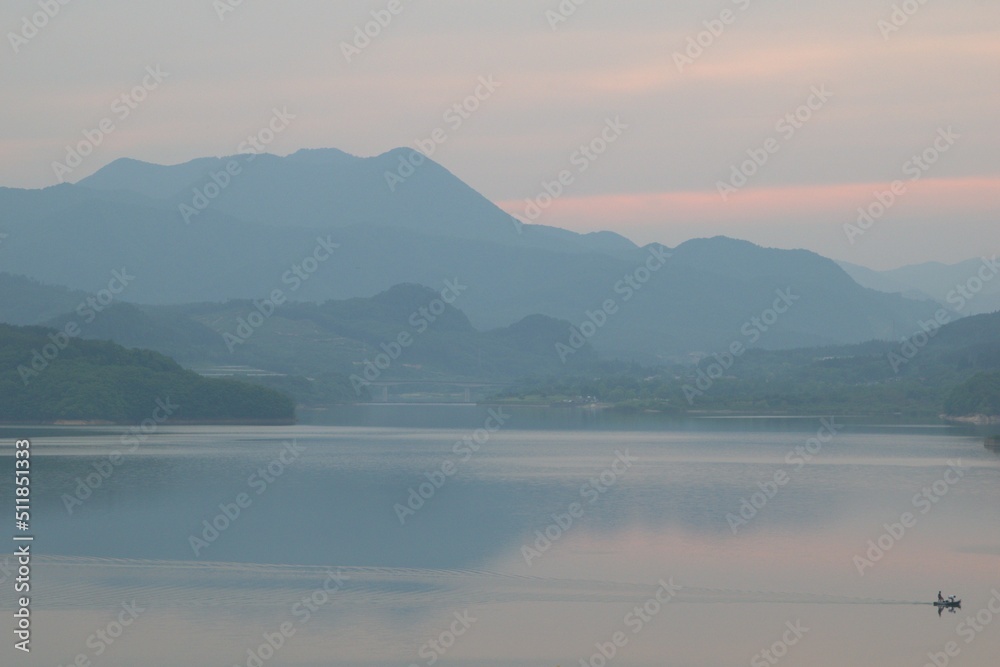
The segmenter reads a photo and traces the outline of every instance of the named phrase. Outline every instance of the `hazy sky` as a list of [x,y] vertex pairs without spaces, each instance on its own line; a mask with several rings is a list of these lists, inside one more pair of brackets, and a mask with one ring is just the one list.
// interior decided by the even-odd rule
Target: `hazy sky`
[[[805,247],[833,257],[881,268],[928,260],[954,261],[1000,250],[996,225],[1000,202],[1000,4],[994,0],[842,0],[822,3],[785,0],[504,0],[490,3],[452,0],[348,1],[174,0],[162,3],[5,0],[0,9],[0,85],[5,101],[0,112],[0,185],[35,188],[57,183],[52,164],[108,118],[115,127],[66,179],[74,182],[120,156],[164,163],[235,153],[243,140],[266,126],[276,107],[296,116],[266,149],[283,155],[304,147],[336,147],[364,157],[428,138],[441,127],[433,158],[511,213],[527,214],[526,202],[567,169],[563,193],[536,221],[577,230],[613,229],[641,243],[659,241],[671,246],[692,237],[724,234],[778,247]],[[894,178],[903,180],[886,211],[850,242],[844,224],[857,223],[859,207],[881,208],[874,193],[889,189]],[[595,160],[576,152],[599,136],[609,119],[627,125]],[[343,52],[376,11],[386,25],[368,25],[375,37],[347,58]],[[746,185],[720,196],[719,188],[748,159],[751,151],[762,165],[748,164]],[[500,82],[492,93],[483,87],[471,113],[446,112],[476,91],[481,76]],[[36,33],[24,23],[50,2],[57,10]],[[145,100],[118,100],[146,79]],[[145,72],[158,66],[164,75],[159,83]],[[576,9],[569,17],[558,14],[560,6]],[[911,161],[925,153],[929,163]]]

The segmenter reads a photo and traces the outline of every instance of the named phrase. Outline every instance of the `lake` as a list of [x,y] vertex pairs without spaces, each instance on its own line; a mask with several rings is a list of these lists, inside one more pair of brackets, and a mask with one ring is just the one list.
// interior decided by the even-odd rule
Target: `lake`
[[[388,405],[347,407],[304,415],[304,424],[292,427],[168,427],[122,440],[122,429],[106,427],[4,427],[0,497],[13,506],[13,439],[30,436],[33,450],[32,653],[15,652],[11,632],[4,632],[3,664],[150,667],[388,665],[628,666],[841,665],[993,667],[1000,652],[1000,454],[986,449],[979,433],[940,425],[880,424],[826,418],[688,419],[618,415],[591,410]],[[14,597],[10,557],[0,560],[0,604],[9,623]],[[963,598],[963,610],[939,615],[929,603],[940,590]]]

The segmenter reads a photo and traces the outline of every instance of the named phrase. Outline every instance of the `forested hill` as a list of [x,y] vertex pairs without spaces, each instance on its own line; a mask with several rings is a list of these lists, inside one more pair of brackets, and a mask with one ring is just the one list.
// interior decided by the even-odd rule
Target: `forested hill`
[[1000,313],[968,317],[937,327],[927,324],[927,329],[899,342],[873,341],[859,345],[781,350],[750,350],[734,355],[724,351],[707,356],[695,364],[677,364],[654,367],[636,367],[614,373],[554,376],[547,379],[527,379],[501,397],[509,401],[540,402],[592,399],[622,406],[673,412],[695,412],[712,411],[757,414],[898,414],[912,416],[983,419],[1000,415]]
[[208,379],[184,369],[171,359],[153,351],[127,349],[111,342],[79,340],[46,328],[0,325],[0,423],[48,423],[60,421],[93,421],[137,424],[151,418],[158,422],[257,423],[293,423],[295,403],[285,395],[271,389],[228,380]]
[[945,404],[945,411],[949,416],[958,417],[1000,420],[1000,372],[977,374],[954,389]]

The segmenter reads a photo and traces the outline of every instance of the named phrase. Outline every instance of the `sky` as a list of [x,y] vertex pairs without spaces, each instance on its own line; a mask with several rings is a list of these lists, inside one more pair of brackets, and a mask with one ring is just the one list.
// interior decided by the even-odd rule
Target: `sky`
[[[264,147],[281,156],[302,148],[333,147],[364,157],[402,146],[417,147],[508,212],[530,221],[581,231],[612,229],[639,243],[677,244],[691,238],[722,234],[773,247],[807,248],[827,256],[881,269],[926,261],[954,262],[1000,251],[997,214],[1000,209],[1000,4],[992,0],[843,0],[827,3],[786,0],[506,0],[492,3],[449,0],[318,1],[174,0],[167,3],[61,0],[5,0],[0,9],[0,91],[0,186],[34,188],[78,180],[122,156],[168,165],[210,155],[229,155],[266,127],[277,109],[292,118]],[[94,148],[68,174],[55,168],[80,141]]]

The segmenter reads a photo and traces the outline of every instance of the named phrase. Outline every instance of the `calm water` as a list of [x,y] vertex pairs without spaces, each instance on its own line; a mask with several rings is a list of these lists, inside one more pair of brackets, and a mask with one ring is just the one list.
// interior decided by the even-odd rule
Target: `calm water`
[[[1000,456],[983,448],[982,437],[936,426],[824,424],[817,418],[664,421],[650,418],[618,418],[585,411],[506,410],[499,429],[483,407],[380,407],[307,414],[308,425],[287,428],[171,427],[151,435],[110,469],[107,455],[122,447],[118,428],[1,429],[4,451],[0,499],[13,506],[13,438],[31,435],[34,449],[33,649],[28,660],[13,650],[10,631],[3,632],[2,664],[69,665],[81,654],[95,666],[342,665],[603,665],[602,647],[616,665],[867,665],[920,667],[951,647],[953,665],[994,666],[1000,653],[1000,616],[988,608],[1000,609]],[[939,616],[927,603],[941,588],[964,598],[963,612]],[[8,619],[14,596],[10,577],[0,585],[0,605]],[[868,541],[890,547],[881,557]]]

